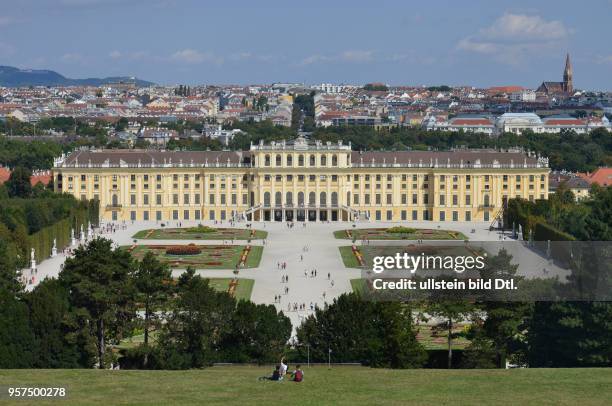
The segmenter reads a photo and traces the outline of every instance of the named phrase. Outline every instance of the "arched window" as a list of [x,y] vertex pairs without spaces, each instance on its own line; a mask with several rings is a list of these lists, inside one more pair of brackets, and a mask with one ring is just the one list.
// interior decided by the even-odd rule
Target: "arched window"
[[264,195],[264,206],[269,207],[270,205],[270,199],[271,197],[270,192],[265,192]]
[[321,192],[320,195],[320,199],[319,204],[321,207],[326,206],[326,192]]
[[332,166],[338,166],[338,159],[337,155],[333,154],[335,155],[332,155]]
[[116,194],[113,194],[112,197],[112,204],[113,206],[117,206],[118,204],[118,198]]
[[293,205],[292,192],[286,192],[286,205]]
[[282,158],[280,154],[277,154],[275,158],[275,166],[279,167],[282,166]]
[[310,192],[309,195],[309,206],[315,206],[316,204],[316,197],[315,192]]
[[327,166],[327,160],[326,155],[321,155],[320,162],[321,166]]
[[488,207],[490,202],[489,197],[489,195],[484,195],[484,206],[487,207]]
[[337,207],[338,205],[338,196],[336,192],[332,192],[331,195],[331,203],[332,207]]
[[293,165],[293,161],[292,156],[293,155],[289,154],[286,159],[286,163],[288,167],[292,167]]
[[270,156],[271,155],[265,155],[265,166],[269,166],[271,165]]
[[312,167],[316,165],[316,162],[315,155],[310,155],[309,160],[309,165]]
[[282,206],[282,193],[280,192],[276,192],[275,195],[275,205],[278,207]]
[[299,206],[303,206],[304,204],[304,193],[302,192],[298,192],[298,204]]
[[304,156],[300,154],[298,157],[298,166],[303,167],[304,165]]

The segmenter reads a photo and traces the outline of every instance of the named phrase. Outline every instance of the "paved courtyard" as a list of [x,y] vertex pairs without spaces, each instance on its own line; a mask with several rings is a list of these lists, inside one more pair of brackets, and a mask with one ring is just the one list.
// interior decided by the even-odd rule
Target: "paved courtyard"
[[[249,278],[255,281],[251,299],[256,303],[273,304],[291,318],[294,328],[310,313],[310,304],[321,306],[343,293],[351,291],[350,279],[360,278],[360,270],[345,268],[337,247],[351,244],[351,240],[334,238],[333,231],[352,228],[352,223],[345,222],[329,223],[296,223],[289,229],[286,223],[264,223],[252,222],[253,228],[268,231],[267,240],[253,240],[252,245],[264,245],[262,260],[258,268],[240,270],[239,278]],[[499,233],[488,230],[489,223],[438,223],[429,222],[409,222],[410,227],[423,228],[442,228],[464,233],[470,240],[484,242],[484,246],[494,247],[494,243],[502,238]],[[527,276],[556,275],[563,276],[568,272],[558,268],[519,243],[508,244],[510,253],[518,264],[528,260]],[[133,244],[133,234],[141,230],[158,226],[154,222],[137,222],[133,224],[117,225],[115,233],[95,233],[104,237],[110,238],[119,246]],[[57,276],[66,256],[60,253],[57,257],[48,259],[39,264],[34,285],[27,285],[31,290],[40,279]],[[150,245],[165,244],[232,244],[232,241],[206,240],[139,240],[138,244]],[[197,270],[203,277],[219,278],[233,277],[232,269],[222,270]],[[398,223],[372,222],[357,222],[357,228],[394,226]],[[200,222],[206,225],[221,227],[231,227],[227,222],[215,225],[211,222]],[[305,310],[293,311],[295,304],[305,304]],[[182,221],[184,227],[197,225],[197,222]],[[286,263],[286,270],[279,269],[279,263]],[[236,240],[233,244],[244,245],[245,241]],[[244,228],[246,223],[237,223],[235,227]],[[178,276],[183,270],[176,269],[172,272]],[[288,276],[288,283],[282,283],[283,276]],[[311,276],[313,269],[317,274],[316,278]],[[275,296],[280,296],[280,302],[275,302]],[[24,273],[27,277],[30,271],[24,269]],[[167,226],[176,226],[171,221]]]

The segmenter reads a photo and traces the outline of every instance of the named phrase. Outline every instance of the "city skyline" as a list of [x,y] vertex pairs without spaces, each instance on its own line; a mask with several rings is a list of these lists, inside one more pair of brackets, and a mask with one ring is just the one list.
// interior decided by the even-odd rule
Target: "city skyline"
[[323,82],[363,84],[369,82],[383,82],[392,85],[465,85],[481,87],[515,84],[535,89],[542,81],[561,80],[566,52],[571,54],[574,68],[574,85],[577,89],[612,90],[612,53],[606,50],[606,16],[612,7],[610,0],[595,1],[592,7],[577,10],[568,2],[517,2],[496,4],[476,0],[457,9],[447,1],[438,1],[433,5],[408,5],[395,1],[385,1],[375,5],[313,2],[307,6],[268,2],[263,5],[240,4],[240,8],[214,4],[201,5],[193,1],[161,0],[152,2],[111,0],[28,0],[21,2],[8,2],[0,13],[0,64],[35,69],[50,69],[72,78],[128,75],[162,84],[204,84],[296,82],[311,84]]

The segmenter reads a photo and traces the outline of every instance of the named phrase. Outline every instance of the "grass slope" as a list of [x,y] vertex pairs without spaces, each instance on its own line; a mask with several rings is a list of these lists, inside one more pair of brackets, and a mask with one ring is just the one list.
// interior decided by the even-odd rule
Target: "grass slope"
[[305,381],[301,383],[258,381],[257,377],[269,374],[271,367],[220,366],[203,370],[181,371],[108,371],[86,370],[0,370],[0,382],[5,386],[34,387],[66,387],[69,395],[65,400],[39,399],[15,401],[18,405],[90,405],[94,404],[121,405],[238,404],[242,405],[286,403],[292,405],[398,405],[402,404],[439,405],[443,404],[464,405],[518,404],[523,405],[605,405],[612,397],[612,369],[532,369],[510,370],[391,370],[360,367],[334,367],[330,370],[323,366],[305,368]]

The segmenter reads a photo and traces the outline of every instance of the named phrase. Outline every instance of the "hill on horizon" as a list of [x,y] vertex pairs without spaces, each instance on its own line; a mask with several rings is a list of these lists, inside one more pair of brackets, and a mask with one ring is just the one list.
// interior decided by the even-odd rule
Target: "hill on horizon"
[[127,76],[116,76],[101,78],[94,78],[76,79],[68,78],[52,70],[21,69],[14,67],[0,65],[0,86],[9,87],[38,86],[100,86],[105,84],[121,82],[134,81],[137,86],[149,86],[155,83]]

